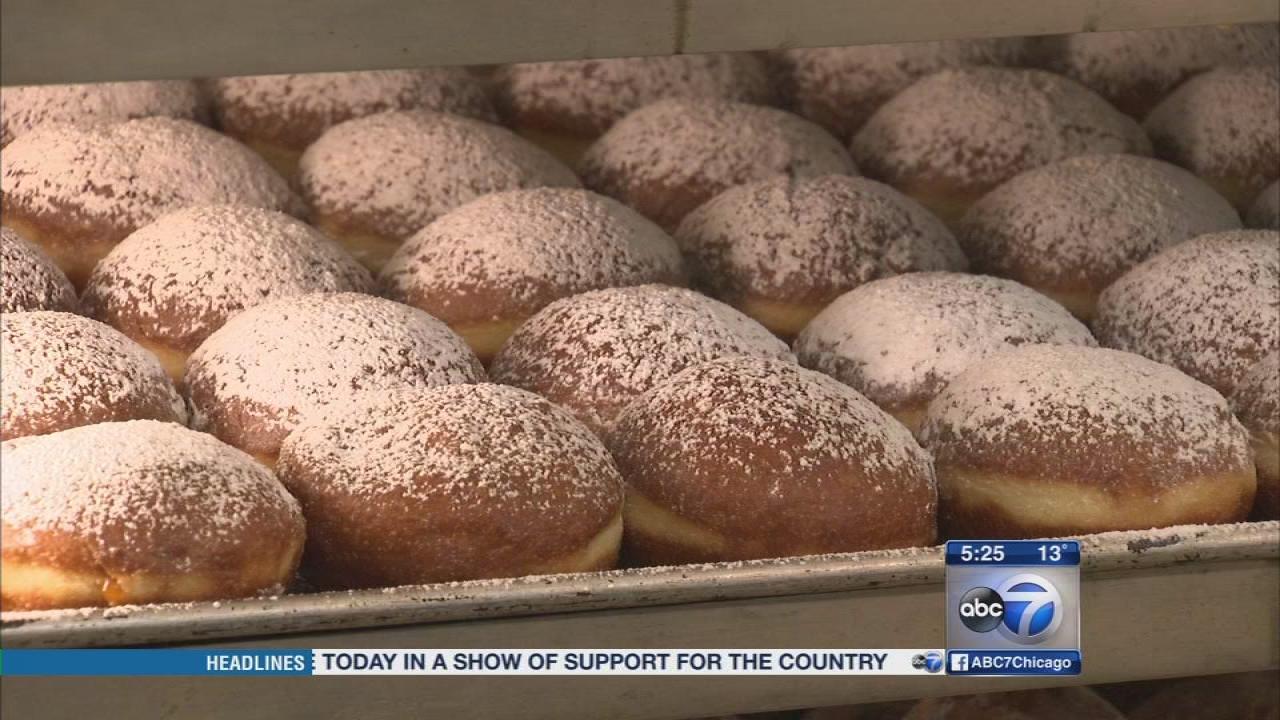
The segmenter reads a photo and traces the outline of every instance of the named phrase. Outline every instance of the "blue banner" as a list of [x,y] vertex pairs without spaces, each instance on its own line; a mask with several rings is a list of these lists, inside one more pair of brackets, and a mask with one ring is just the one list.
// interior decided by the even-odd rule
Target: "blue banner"
[[312,651],[308,649],[237,650],[231,649],[73,649],[65,650],[7,649],[2,652],[0,671],[4,676],[139,676],[312,675]]
[[1005,540],[954,540],[946,543],[946,565],[1017,566],[1078,566],[1080,562],[1080,544],[1077,540],[1029,541]]
[[947,650],[947,675],[972,675],[1001,676],[1034,675],[1079,675],[1082,670],[1081,652],[1075,650]]

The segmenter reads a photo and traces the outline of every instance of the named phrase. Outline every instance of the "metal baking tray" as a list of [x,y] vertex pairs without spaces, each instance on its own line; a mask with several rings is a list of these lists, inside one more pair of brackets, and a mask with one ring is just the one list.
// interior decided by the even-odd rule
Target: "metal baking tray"
[[[6,678],[2,700],[6,717],[72,717],[107,709],[110,717],[153,716],[157,707],[174,707],[175,717],[382,717],[657,719],[871,701],[1064,683],[1097,683],[1280,667],[1280,523],[1273,521],[1215,526],[1186,526],[1083,537],[1082,579],[1084,675],[1071,679],[707,677],[503,677],[499,693],[494,678],[224,678]],[[944,645],[943,561],[940,547],[784,559],[298,595],[215,603],[5,614],[0,617],[0,645],[6,648],[168,645],[239,647],[372,648],[602,648],[931,647]]]

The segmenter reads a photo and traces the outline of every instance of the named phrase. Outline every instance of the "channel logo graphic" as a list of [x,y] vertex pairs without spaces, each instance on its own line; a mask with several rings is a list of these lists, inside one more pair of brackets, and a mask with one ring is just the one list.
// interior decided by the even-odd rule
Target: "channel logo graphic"
[[912,656],[912,666],[916,669],[923,670],[932,673],[937,673],[942,669],[943,663],[943,653],[936,651],[930,651]]
[[971,631],[982,634],[997,629],[1001,635],[1013,642],[1025,645],[1034,645],[1044,642],[1061,626],[1064,613],[1062,597],[1054,585],[1043,577],[1029,573],[1021,573],[1006,579],[999,588],[981,587],[972,588],[963,595],[958,610],[961,622]]

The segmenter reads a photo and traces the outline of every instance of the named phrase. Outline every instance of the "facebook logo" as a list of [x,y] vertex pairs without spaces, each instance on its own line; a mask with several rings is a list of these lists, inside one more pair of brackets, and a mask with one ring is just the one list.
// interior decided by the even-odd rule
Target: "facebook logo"
[[953,652],[949,654],[949,672],[959,673],[968,672],[969,668],[969,655],[966,653],[957,653]]

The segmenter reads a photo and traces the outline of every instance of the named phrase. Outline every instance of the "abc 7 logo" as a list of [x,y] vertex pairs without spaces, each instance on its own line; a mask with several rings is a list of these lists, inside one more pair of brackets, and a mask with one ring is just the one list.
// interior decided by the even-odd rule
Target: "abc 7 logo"
[[962,623],[973,632],[984,633],[996,630],[1006,639],[1019,644],[1029,645],[1041,643],[1053,635],[1061,624],[1064,612],[1062,599],[1056,587],[1040,576],[1026,573],[1009,577],[996,588],[974,587],[962,596],[958,610]]

